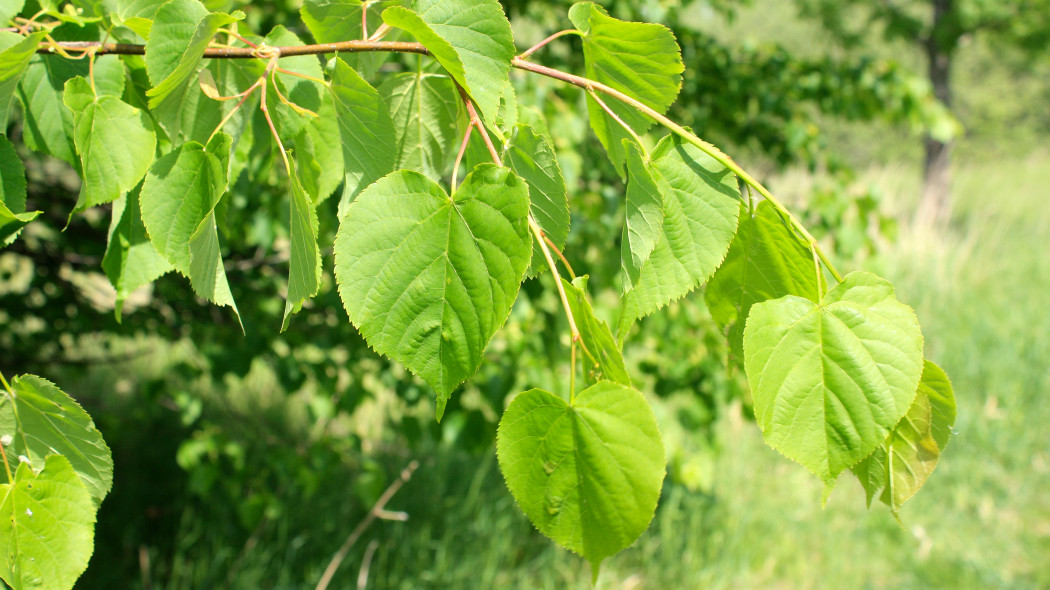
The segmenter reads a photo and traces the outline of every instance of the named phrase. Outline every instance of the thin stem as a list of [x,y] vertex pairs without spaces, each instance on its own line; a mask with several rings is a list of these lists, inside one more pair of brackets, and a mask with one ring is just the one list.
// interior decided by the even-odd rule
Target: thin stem
[[629,133],[638,145],[648,160],[648,152],[643,141],[637,133],[601,99],[597,92],[593,89],[588,89],[588,93],[593,100],[615,121]]
[[546,243],[561,261],[573,280],[577,278],[575,273],[569,262],[562,253],[545,233],[543,238]]
[[570,346],[570,405],[573,405],[575,400],[575,389],[576,367],[576,340],[573,339]]
[[285,68],[277,68],[276,71],[282,74],[293,76],[301,78],[321,84],[326,85],[329,83],[324,80],[304,74],[284,69]]
[[353,546],[375,519],[383,512],[386,505],[402,486],[411,479],[412,475],[419,465],[418,461],[413,460],[401,473],[399,478],[392,483],[384,492],[366,516],[351,533],[344,543],[332,558],[316,587],[315,590],[325,590],[342,562]]
[[362,40],[367,40],[369,36],[368,32],[367,13],[372,0],[366,0],[362,5],[361,20],[362,36]]
[[251,48],[256,49],[259,47],[254,43],[240,35],[235,31],[231,29],[223,29],[224,32],[245,44]]
[[[13,483],[14,480],[6,454],[4,442],[0,439],[0,457],[2,459],[7,477],[9,483]],[[0,384],[2,384],[4,389],[11,398],[13,403],[14,392],[1,371],[0,372]]]
[[457,187],[457,180],[458,172],[467,148],[471,134],[474,128],[473,124],[467,126],[467,128],[459,151],[456,158],[452,173],[450,193],[454,193]]
[[377,42],[389,32],[391,28],[388,24],[384,23],[368,38],[367,42]]
[[[265,77],[261,77],[247,90],[241,93],[240,92],[241,99],[235,106],[222,120],[219,124],[213,131],[209,137],[207,143],[210,143],[211,139],[223,128],[246,101],[254,90],[261,85],[265,86]],[[225,97],[219,99],[225,101]],[[236,95],[233,97],[228,97],[232,99],[236,97]]]
[[[277,47],[279,57],[285,57],[334,53],[385,52],[410,53],[425,55],[431,54],[421,43],[409,42],[379,41],[376,37],[378,31],[368,40],[355,40],[321,44]],[[63,50],[82,51],[92,47],[96,48],[96,55],[114,54],[123,55],[145,55],[145,46],[137,44],[105,43],[90,41],[58,41],[51,43],[42,43],[37,53],[59,53]],[[207,47],[202,57],[209,59],[248,59],[257,57],[256,48],[246,47]]]
[[814,249],[822,262],[837,281],[842,282],[841,276],[821,249],[813,236],[772,193],[737,164],[727,155],[714,146],[702,140],[665,116],[637,100],[615,89],[596,81],[530,62],[515,57],[511,64],[517,68],[563,81],[589,91],[598,91],[633,107],[660,124],[713,158],[751,186],[783,215],[789,219],[792,224],[805,238]]
[[[261,87],[261,101],[260,108],[264,115],[273,136],[276,142],[290,178],[293,174],[292,168],[282,142],[271,117],[267,103],[267,84],[263,83]],[[273,69],[277,62],[277,58],[273,57],[263,77],[272,77],[274,74]]]
[[541,41],[518,56],[521,59],[526,59],[538,50],[542,48],[551,42],[561,37],[572,34],[580,35],[580,32],[574,29],[567,29],[554,34]]

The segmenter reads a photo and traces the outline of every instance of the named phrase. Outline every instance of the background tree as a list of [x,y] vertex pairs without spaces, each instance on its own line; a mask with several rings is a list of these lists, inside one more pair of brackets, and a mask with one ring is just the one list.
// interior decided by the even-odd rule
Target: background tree
[[[920,49],[926,64],[926,75],[936,98],[950,110],[954,105],[953,72],[960,46],[978,36],[988,36],[992,42],[1008,51],[1019,51],[1034,57],[1044,52],[1050,37],[1050,3],[1043,0],[887,0],[876,2],[857,0],[797,0],[803,14],[817,19],[848,49],[871,48],[872,27],[876,25],[885,41],[910,44]],[[946,222],[951,210],[951,161],[955,135],[949,126],[930,129],[924,138],[923,191],[915,219],[921,224],[938,225]]]

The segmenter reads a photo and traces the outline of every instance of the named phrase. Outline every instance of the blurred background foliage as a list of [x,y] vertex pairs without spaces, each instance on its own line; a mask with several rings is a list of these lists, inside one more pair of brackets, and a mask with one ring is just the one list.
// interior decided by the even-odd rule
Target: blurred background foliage
[[[845,480],[821,512],[819,483],[765,447],[749,417],[747,386],[698,293],[639,323],[624,349],[637,386],[653,400],[669,450],[669,472],[656,520],[636,546],[606,563],[600,588],[712,587],[1044,587],[1050,584],[1050,497],[1050,447],[1040,429],[1050,415],[1040,393],[1050,386],[1050,318],[1042,309],[1050,279],[1038,246],[1050,243],[1050,212],[1047,208],[1050,62],[1025,43],[968,33],[958,37],[952,110],[934,98],[920,50],[903,33],[850,39],[829,15],[853,1],[614,0],[602,2],[616,18],[667,23],[681,42],[688,72],[673,117],[729,153],[786,200],[833,253],[839,267],[872,269],[892,278],[927,328],[927,354],[952,375],[960,402],[959,434],[926,489],[904,509],[900,525],[883,509],[866,510],[859,486]],[[348,587],[363,569],[372,588],[589,587],[587,565],[543,540],[516,509],[499,476],[493,449],[496,425],[509,395],[538,385],[558,392],[567,381],[566,329],[549,277],[527,280],[510,319],[491,345],[480,373],[454,395],[440,425],[434,421],[433,393],[421,382],[371,351],[348,322],[331,281],[330,255],[322,292],[279,334],[287,250],[285,186],[264,149],[236,183],[226,217],[226,267],[247,333],[226,313],[197,299],[186,281],[170,274],[128,300],[121,323],[113,317],[114,294],[100,267],[109,223],[108,208],[89,210],[64,228],[80,184],[69,165],[19,148],[28,169],[30,208],[46,212],[0,255],[0,357],[5,373],[35,373],[59,383],[88,409],[114,451],[117,480],[99,515],[95,556],[77,588],[311,588],[343,540],[407,463],[418,459],[422,466],[389,506],[410,515],[406,522],[378,521],[352,550],[332,587]],[[552,130],[570,191],[574,222],[565,253],[579,274],[588,274],[597,312],[610,321],[617,311],[620,230],[623,218],[623,186],[588,128],[581,92],[515,74],[523,118]],[[930,229],[911,225],[922,181],[922,135],[959,139],[955,200],[949,226]],[[504,0],[521,50],[567,25],[567,1]],[[282,24],[307,40],[295,0],[260,3],[215,0],[212,9],[242,8],[256,34]],[[533,60],[580,72],[583,58],[571,39],[548,45]],[[322,248],[331,243],[337,223],[337,198],[321,204]],[[902,2],[923,19],[934,1]],[[1023,7],[1003,18],[1032,29]],[[403,67],[394,57],[376,79]]]

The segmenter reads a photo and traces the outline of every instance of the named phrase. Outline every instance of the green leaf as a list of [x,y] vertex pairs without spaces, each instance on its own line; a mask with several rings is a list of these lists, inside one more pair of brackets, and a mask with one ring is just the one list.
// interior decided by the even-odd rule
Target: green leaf
[[[340,219],[345,213],[346,208],[365,187],[395,170],[399,156],[395,142],[397,135],[386,102],[379,93],[342,60],[336,58],[331,76],[331,91],[334,102],[341,138],[343,164],[345,168],[345,187],[339,210]],[[402,140],[409,130],[402,128]]]
[[417,172],[397,171],[365,189],[348,209],[335,240],[335,272],[340,294],[351,320],[375,351],[399,361],[430,384],[437,391],[439,419],[451,392],[478,369],[485,347],[508,316],[532,253],[527,219],[529,205],[527,184],[508,169],[488,164],[476,167],[450,199],[441,187]]
[[661,237],[664,218],[664,198],[670,189],[659,175],[651,171],[651,162],[643,155],[639,146],[628,140],[624,140],[627,157],[628,184],[626,194],[626,216],[621,243],[622,248],[621,259],[624,273],[625,291],[629,291],[638,283],[641,269],[656,247],[657,242]]
[[[553,147],[548,138],[538,133],[529,125],[517,125],[503,156],[504,162],[529,185],[530,209],[539,226],[558,249],[563,249],[570,227],[570,215],[564,178]],[[547,268],[546,260],[538,243],[534,243],[530,274],[535,276]]]
[[63,103],[64,86],[67,81],[79,75],[86,76],[88,71],[86,60],[70,61],[60,56],[38,55],[32,60],[19,85],[19,97],[22,104],[24,142],[33,150],[59,158],[76,167],[80,165],[74,143],[74,133],[73,114]]
[[458,125],[460,102],[454,84],[449,77],[420,71],[415,73],[406,73],[389,76],[377,89],[388,108],[394,125],[397,156],[396,168],[415,170],[435,180],[440,180],[451,164],[450,151],[453,156],[455,145],[460,134]]
[[213,212],[227,187],[227,171],[224,167],[232,141],[226,134],[220,132],[207,148],[196,142],[189,142],[156,160],[146,176],[140,197],[142,220],[155,248],[177,271],[190,279],[195,292],[216,304],[229,306],[241,321],[226,280],[219,249]]
[[582,352],[586,360],[585,371],[589,383],[603,380],[607,380],[631,387],[631,381],[624,364],[621,352],[606,323],[597,319],[586,294],[588,276],[580,276],[571,283],[562,279],[568,302],[581,338]]
[[0,22],[5,26],[21,11],[24,5],[24,0],[5,0],[0,7]]
[[753,305],[744,332],[745,369],[752,390],[756,418],[768,445],[801,464],[830,485],[842,471],[855,465],[873,452],[912,405],[923,368],[923,338],[913,310],[896,299],[891,283],[868,273],[852,273],[818,302],[791,295]]
[[140,195],[141,185],[114,202],[107,248],[102,261],[102,267],[116,291],[116,300],[115,313],[118,321],[121,317],[124,302],[132,292],[171,271],[173,267],[162,257],[150,241],[141,218],[140,205]]
[[303,187],[316,205],[329,198],[332,194],[345,180],[343,152],[341,134],[335,102],[330,95],[324,94],[318,116],[307,122],[300,134],[294,140],[295,150],[299,155],[300,177]]
[[579,393],[571,404],[544,390],[530,390],[515,397],[501,419],[497,437],[498,460],[507,485],[518,504],[540,532],[590,561],[596,573],[601,561],[629,546],[646,530],[654,514],[665,473],[665,454],[653,412],[642,394],[623,385],[604,381]]
[[434,57],[467,92],[476,103],[485,121],[495,123],[500,104],[500,97],[508,83],[510,66],[515,50],[510,24],[497,0],[416,0],[417,13],[401,7],[391,7],[383,12],[383,20],[391,26],[404,30],[412,35],[430,51]]
[[741,216],[736,236],[724,261],[706,287],[705,298],[713,318],[728,335],[731,355],[743,361],[743,336],[745,321],[752,306],[763,301],[780,298],[787,295],[795,295],[818,302],[824,290],[823,277],[819,275],[812,254],[770,204],[762,200],[751,215],[745,205],[741,203]]
[[31,375],[21,375],[11,382],[13,394],[3,392],[0,401],[0,437],[12,437],[12,443],[5,448],[8,458],[25,456],[36,471],[45,468],[45,458],[56,453],[64,456],[76,471],[97,508],[112,487],[113,465],[110,450],[88,414],[69,396],[47,380]]
[[0,54],[0,135],[6,135],[10,108],[16,89],[22,76],[44,37],[45,32],[38,32],[24,37],[10,32],[0,31],[0,47],[4,47]]
[[956,411],[955,399],[951,384],[943,370],[930,361],[925,361],[922,376],[915,399],[907,413],[881,445],[867,458],[852,468],[865,489],[869,506],[876,495],[896,514],[902,505],[922,487],[937,465],[941,453],[949,441]]
[[86,79],[78,77],[67,82],[64,99],[67,107],[74,112],[74,141],[82,163],[83,182],[74,213],[115,200],[138,184],[146,173],[153,159],[157,141],[147,114],[112,96],[96,96]]
[[220,28],[243,18],[243,13],[238,12],[231,15],[220,13],[210,13],[198,0],[170,0],[157,11],[150,35],[146,45],[146,66],[149,77],[154,86],[146,93],[149,98],[149,107],[157,118],[160,125],[174,142],[178,135],[183,106],[189,92],[200,94],[196,76],[204,51]]
[[[665,26],[657,24],[626,22],[610,17],[602,7],[590,2],[579,2],[570,9],[569,16],[575,26],[582,34],[586,76],[631,96],[660,113],[664,113],[676,99],[681,86],[684,67],[679,47],[672,32]],[[627,156],[622,141],[631,138],[629,134],[592,99],[588,96],[588,109],[592,128],[607,151],[611,161],[622,173]],[[611,110],[638,133],[646,131],[653,122],[630,106],[615,100],[604,100]]]
[[42,212],[38,211],[27,213],[15,213],[9,209],[6,205],[0,203],[0,247],[6,246],[13,242],[21,230],[29,223],[38,217]]
[[87,566],[93,550],[96,509],[92,504],[90,495],[66,458],[60,455],[51,455],[43,465],[43,470],[36,474],[25,462],[18,466],[12,483],[0,484],[0,577],[14,590],[70,589]]
[[663,187],[663,219],[655,248],[639,269],[637,282],[624,282],[631,289],[624,294],[625,303],[618,332],[621,340],[635,319],[649,314],[694,290],[718,268],[727,252],[737,226],[739,197],[735,176],[712,158],[691,145],[682,143],[678,138],[669,136],[663,139],[652,154],[649,170],[659,186]]
[[298,177],[295,161],[289,152],[288,157],[292,168],[290,173],[291,197],[290,239],[291,245],[288,292],[282,328],[282,332],[289,327],[291,316],[299,311],[306,300],[314,296],[320,288],[321,270],[321,257],[317,241],[318,223],[316,212]]
[[[361,23],[361,12],[363,4],[362,0],[305,0],[300,11],[303,22],[318,43],[331,43],[362,38]],[[339,57],[357,71],[369,80],[382,64],[389,59],[391,52],[363,52],[343,54]],[[367,5],[369,33],[374,32],[382,23],[381,12],[390,6],[408,6],[408,0],[372,0]]]
[[0,135],[0,204],[6,205],[9,210],[20,213],[25,212],[26,200],[26,170],[16,151],[14,144],[5,135]]

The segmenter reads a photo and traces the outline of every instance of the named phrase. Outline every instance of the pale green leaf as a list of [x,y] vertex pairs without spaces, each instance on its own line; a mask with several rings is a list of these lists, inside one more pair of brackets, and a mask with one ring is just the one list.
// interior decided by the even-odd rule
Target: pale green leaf
[[[544,233],[558,249],[563,249],[570,227],[570,215],[564,178],[553,147],[548,138],[538,133],[530,126],[520,125],[515,127],[503,156],[505,164],[529,184],[530,211]],[[530,274],[536,275],[548,267],[539,243],[534,243]]]
[[0,135],[6,135],[10,108],[17,86],[45,35],[45,32],[37,32],[25,37],[6,31],[0,31],[0,47],[4,47],[0,54]]
[[76,471],[97,507],[112,487],[113,473],[112,457],[109,449],[90,417],[79,404],[49,381],[32,375],[20,375],[11,382],[13,394],[5,392],[0,394],[0,437],[10,436],[13,440],[5,449],[9,459],[24,455],[36,470],[44,468],[46,456],[62,454]]
[[509,315],[532,252],[527,220],[529,204],[527,184],[508,169],[488,164],[477,167],[450,198],[441,187],[417,172],[397,171],[367,188],[348,208],[335,241],[335,272],[340,294],[351,320],[375,351],[399,361],[430,384],[437,391],[439,418],[452,390],[478,370],[485,347]]
[[320,288],[321,270],[321,257],[317,241],[318,227],[318,219],[314,207],[299,180],[295,161],[289,152],[288,157],[292,167],[289,180],[291,187],[290,224],[289,236],[291,244],[288,293],[283,322],[282,331],[288,328],[291,316],[299,311],[306,300],[314,296]]
[[451,166],[460,132],[458,123],[460,103],[454,84],[449,77],[420,71],[415,73],[406,73],[390,76],[379,86],[378,91],[388,107],[394,125],[397,157],[396,168],[415,170],[438,181]]
[[150,283],[172,270],[172,266],[160,255],[150,241],[141,219],[140,204],[140,186],[114,202],[107,248],[102,261],[102,267],[116,291],[115,315],[120,320],[124,302],[132,292],[142,286]]
[[706,287],[705,298],[712,316],[728,336],[731,354],[742,362],[743,358],[743,333],[746,319],[753,304],[787,295],[796,295],[817,302],[825,287],[810,251],[768,202],[762,200],[751,214],[743,203],[738,230],[725,260]]
[[0,24],[5,26],[22,10],[25,0],[4,0],[0,5]]
[[942,452],[950,438],[956,410],[953,389],[944,371],[930,361],[925,361],[922,376],[915,399],[907,413],[896,426],[885,441],[867,458],[852,468],[865,489],[869,505],[877,495],[894,513],[923,486],[935,468]]
[[[339,210],[340,217],[345,214],[346,208],[364,188],[395,169],[399,154],[395,143],[397,136],[386,102],[379,93],[342,60],[336,58],[331,76],[331,93],[334,100],[341,139],[343,165],[345,169],[345,187]],[[409,114],[403,111],[405,124],[411,124]],[[408,129],[403,128],[401,136],[403,140]]]
[[754,402],[756,420],[763,432],[767,444],[809,469],[827,483],[833,482],[842,471],[858,464],[881,444],[913,403],[923,368],[923,338],[913,310],[896,299],[892,284],[869,273],[852,273],[817,302],[791,295],[753,305],[744,330],[745,367]]
[[[672,32],[667,27],[658,24],[626,22],[610,17],[602,7],[590,2],[580,2],[570,9],[570,19],[582,34],[586,76],[633,97],[662,114],[673,104],[680,90],[684,68],[680,50]],[[626,155],[622,141],[631,137],[600,105],[588,96],[588,109],[592,128],[617,168],[623,172]],[[606,97],[603,102],[637,133],[643,133],[653,122],[630,106]]]
[[79,168],[80,162],[75,154],[73,114],[63,103],[64,84],[74,77],[88,75],[87,60],[71,61],[60,56],[48,55],[38,55],[30,63],[18,88],[23,115],[23,137],[26,145],[35,151],[53,156]]
[[664,201],[670,189],[660,176],[651,169],[652,164],[642,152],[638,145],[628,140],[624,140],[628,181],[626,195],[626,214],[621,243],[621,258],[624,274],[625,292],[630,291],[638,282],[641,269],[648,260],[661,236],[664,217]]
[[624,294],[625,303],[618,331],[621,340],[635,319],[649,314],[692,291],[713,274],[724,258],[737,226],[739,211],[739,196],[735,176],[712,158],[691,145],[683,143],[675,136],[663,139],[651,155],[650,171],[659,186],[663,186],[663,219],[655,248],[638,271],[638,281],[624,284],[631,289]]
[[492,124],[496,121],[501,95],[507,85],[511,61],[516,53],[510,24],[497,0],[416,0],[417,13],[401,7],[391,7],[383,12],[383,20],[389,25],[406,31],[428,48],[434,57],[467,92],[476,103],[484,119]]
[[580,345],[583,356],[585,373],[589,383],[607,379],[630,387],[631,381],[624,364],[622,354],[606,323],[597,319],[586,295],[588,276],[576,277],[571,283],[562,279],[569,306],[581,339]]
[[174,142],[177,137],[184,105],[188,93],[201,94],[197,81],[197,71],[206,48],[220,28],[244,17],[242,13],[227,14],[219,13],[210,13],[196,0],[170,0],[157,11],[154,24],[146,47],[146,64],[149,77],[154,87],[147,91],[150,109],[156,116],[160,125]]
[[532,390],[516,396],[501,418],[497,438],[498,461],[507,485],[518,504],[539,531],[561,545],[580,554],[591,562],[596,572],[602,560],[629,546],[646,530],[654,514],[665,473],[665,453],[654,415],[641,393],[619,384],[603,381],[578,394],[572,404],[546,391]]
[[89,493],[65,456],[51,455],[42,464],[43,470],[37,473],[25,462],[18,466],[12,483],[0,484],[0,577],[14,590],[69,590],[86,568],[93,551],[96,510]]
[[74,140],[81,161],[83,183],[74,212],[112,201],[136,186],[146,173],[153,159],[156,140],[148,115],[112,96],[96,96],[86,79],[78,77],[67,82],[64,100],[68,108],[74,112]]
[[[305,0],[300,11],[303,22],[318,43],[331,43],[362,38],[361,24],[362,24],[361,12],[363,4],[362,0]],[[341,54],[340,58],[357,71],[366,79],[370,79],[382,64],[390,58],[391,52],[362,52]],[[381,12],[390,6],[407,6],[410,0],[372,0],[367,5],[368,32],[372,33],[383,24]]]
[[16,213],[12,211],[4,204],[0,204],[0,247],[6,246],[14,241],[20,231],[29,223],[38,217],[42,212],[38,211],[27,213]]

